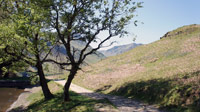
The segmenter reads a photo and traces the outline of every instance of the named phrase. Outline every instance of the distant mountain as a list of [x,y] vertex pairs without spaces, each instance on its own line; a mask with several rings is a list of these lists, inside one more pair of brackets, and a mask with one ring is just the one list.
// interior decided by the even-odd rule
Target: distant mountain
[[[101,53],[97,51],[95,54],[89,55],[90,56],[86,57],[85,62],[90,64],[91,63],[95,63],[105,58],[105,56]],[[73,41],[75,42],[71,42],[71,43],[73,47],[73,49],[76,49],[77,51],[75,54],[75,58],[78,59],[79,59],[79,55],[80,51],[81,50],[85,47],[86,43],[79,41]],[[64,55],[65,58],[67,52],[66,51],[64,46],[62,45],[58,45],[60,46],[56,46],[53,50],[53,55],[56,56],[56,54],[60,53],[60,54]],[[89,47],[86,51],[86,53],[90,52],[92,49],[92,47]]]
[[143,45],[141,44],[131,43],[133,44],[122,45],[113,47],[113,48],[106,50],[99,51],[102,53],[106,56],[108,57],[109,56],[114,56],[120,54],[121,54],[134,48],[138,46]]

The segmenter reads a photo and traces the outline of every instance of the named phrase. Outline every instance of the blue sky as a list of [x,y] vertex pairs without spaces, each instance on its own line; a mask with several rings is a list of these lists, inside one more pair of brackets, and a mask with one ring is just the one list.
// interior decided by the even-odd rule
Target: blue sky
[[[173,30],[177,28],[185,25],[196,24],[200,24],[200,0],[136,0],[139,1],[143,1],[143,8],[137,10],[138,17],[134,19],[136,19],[140,21],[137,27],[136,27],[132,24],[131,23],[127,29],[130,33],[131,34],[127,37],[122,39],[117,39],[118,43],[114,45],[120,45],[132,43],[133,37],[136,37],[133,35],[137,35],[135,43],[140,43],[147,44],[153,42],[157,40],[167,32]],[[143,22],[145,24],[140,24]]]

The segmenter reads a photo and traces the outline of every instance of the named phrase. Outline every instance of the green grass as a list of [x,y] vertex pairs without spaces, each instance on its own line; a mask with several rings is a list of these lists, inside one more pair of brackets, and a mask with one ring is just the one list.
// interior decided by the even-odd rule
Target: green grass
[[157,41],[150,44],[140,46],[130,51],[117,56],[109,57],[102,61],[96,64],[90,66],[83,69],[84,72],[80,71],[76,77],[73,83],[75,83],[86,88],[107,94],[113,94],[120,95],[135,99],[138,99],[145,102],[158,105],[162,108],[167,108],[172,111],[183,112],[198,112],[200,107],[200,65],[200,25],[191,25],[189,26],[181,27],[169,33],[171,36],[162,39]]
[[[194,76],[195,77],[197,78],[200,74],[200,70],[196,72],[185,74],[180,74],[179,77],[173,77],[162,79],[154,79],[146,81],[143,81],[128,83],[124,85],[116,90],[114,90],[109,94],[119,95],[135,99],[138,99],[151,104],[153,103],[158,104],[163,108],[166,108],[171,111],[180,112],[185,112],[183,111],[192,112],[199,112],[200,110],[200,94],[199,83],[194,81],[192,81]],[[189,81],[191,81],[186,84],[183,84],[181,80]]]
[[103,104],[110,105],[109,101],[102,99],[104,100],[97,100],[91,99],[87,97],[82,96],[71,91],[70,90],[71,101],[69,102],[63,102],[63,91],[61,86],[54,83],[55,82],[50,82],[49,85],[50,88],[52,88],[54,95],[55,93],[55,98],[51,99],[52,100],[45,101],[41,90],[38,92],[33,94],[28,97],[28,100],[31,101],[31,104],[26,111],[29,112],[95,112],[95,105],[98,104]]

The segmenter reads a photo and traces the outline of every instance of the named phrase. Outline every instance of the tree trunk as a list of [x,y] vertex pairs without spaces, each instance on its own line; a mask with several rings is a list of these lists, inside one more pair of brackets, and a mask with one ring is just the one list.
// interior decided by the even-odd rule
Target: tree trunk
[[64,101],[68,102],[69,100],[70,102],[69,90],[71,83],[78,70],[78,67],[72,65],[72,67],[69,75],[67,81],[64,86]]
[[3,76],[3,71],[1,67],[0,68],[0,78],[4,77]]
[[37,65],[38,73],[40,81],[40,86],[41,84],[42,90],[46,101],[47,100],[48,100],[54,97],[51,93],[48,87],[47,82],[45,78],[42,65],[40,61],[41,60],[38,60]]
[[9,78],[9,72],[6,72],[4,76],[2,77],[5,78]]

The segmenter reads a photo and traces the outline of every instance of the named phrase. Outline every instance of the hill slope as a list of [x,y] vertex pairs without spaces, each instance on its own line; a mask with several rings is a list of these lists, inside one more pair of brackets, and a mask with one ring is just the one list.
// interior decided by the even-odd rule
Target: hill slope
[[189,25],[177,29],[173,31],[169,32],[160,40],[150,44],[146,45],[140,46],[130,51],[120,55],[108,58],[98,63],[84,69],[85,72],[80,72],[75,79],[74,83],[78,84],[87,88],[105,93],[121,95],[131,98],[142,100],[149,103],[154,103],[158,104],[162,107],[166,107],[172,111],[178,111],[182,112],[186,110],[190,110],[191,112],[200,111],[200,45],[200,25]]
[[143,45],[141,44],[132,43],[132,44],[123,45],[119,46],[116,46],[110,49],[106,50],[99,51],[102,53],[106,56],[108,57],[109,56],[114,56],[120,54],[121,54],[130,50],[138,46]]

